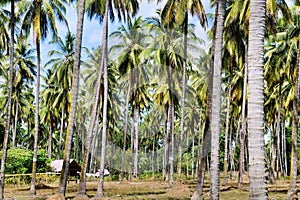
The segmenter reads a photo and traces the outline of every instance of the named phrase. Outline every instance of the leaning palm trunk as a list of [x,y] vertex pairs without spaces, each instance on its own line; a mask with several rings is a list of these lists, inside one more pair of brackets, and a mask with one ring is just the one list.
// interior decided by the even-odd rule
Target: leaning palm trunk
[[33,161],[32,170],[32,179],[31,186],[29,194],[31,195],[35,195],[36,193],[35,187],[36,181],[36,174],[37,158],[38,144],[39,126],[39,109],[40,83],[40,60],[41,62],[40,53],[41,55],[40,48],[40,38],[37,37],[36,39],[37,57],[37,74],[36,87],[35,102],[36,106],[35,111],[35,124],[34,143]]
[[[287,195],[287,199],[298,199],[297,192],[297,177],[298,159],[297,161],[298,153],[298,125],[299,121],[298,118],[299,98],[299,83],[300,53],[300,44],[298,40],[298,50],[296,68],[296,73],[294,90],[293,111],[293,115],[292,136],[292,142],[291,163],[291,171],[290,175],[291,179],[291,185]],[[299,39],[300,41],[300,36]]]
[[246,52],[246,59],[244,69],[244,77],[243,88],[242,107],[242,129],[240,135],[240,146],[239,165],[239,170],[238,181],[238,185],[241,189],[243,181],[244,162],[244,155],[245,143],[244,143],[246,131],[246,100],[248,73],[248,65],[247,58],[248,52],[247,43],[245,48]]
[[99,169],[100,178],[96,195],[96,198],[102,198],[104,194],[103,190],[104,184],[104,169],[105,165],[106,145],[107,123],[107,119],[108,89],[108,61],[107,54],[108,24],[108,8],[109,4],[108,0],[106,0],[105,3],[105,11],[104,18],[106,19],[103,23],[103,35],[105,36],[103,42],[103,60],[104,82],[104,86],[103,107],[103,111],[102,116],[103,114],[102,143],[100,161],[100,171]]
[[185,99],[186,81],[186,68],[187,50],[187,43],[188,25],[188,13],[186,10],[185,14],[184,31],[184,53],[183,66],[182,85],[182,90],[181,105],[181,109],[180,128],[180,135],[178,149],[178,163],[177,170],[178,178],[181,178],[182,164],[182,146],[184,130],[184,115]]
[[76,38],[76,42],[74,60],[73,76],[72,93],[71,108],[71,112],[69,118],[68,128],[66,136],[64,155],[63,165],[60,178],[59,193],[65,195],[67,182],[67,179],[69,172],[70,157],[71,149],[72,139],[76,117],[78,92],[79,88],[79,76],[80,64],[81,50],[82,40],[83,24],[84,20],[85,4],[85,0],[80,0],[80,5],[79,6],[77,23]]
[[264,136],[264,75],[263,71],[264,67],[264,41],[266,0],[254,0],[250,2],[250,11],[249,34],[248,64],[248,130],[249,164],[249,189],[250,199],[258,199],[260,200],[267,199],[267,187],[265,177],[265,159]]
[[14,8],[14,0],[11,0],[11,24],[10,45],[10,66],[9,71],[8,92],[8,98],[7,109],[5,127],[4,137],[3,144],[2,155],[1,164],[0,185],[0,200],[4,199],[4,189],[5,169],[6,161],[8,144],[8,140],[10,128],[10,124],[12,109],[12,97],[14,69],[14,26],[15,22],[14,17],[15,19]]
[[[89,127],[87,135],[87,138],[85,146],[83,155],[83,159],[81,167],[80,180],[78,188],[78,195],[86,195],[86,176],[85,176],[87,168],[88,160],[90,152],[90,150],[92,142],[93,134],[95,126],[96,118],[98,117],[97,113],[98,113],[100,97],[101,88],[102,70],[103,70],[104,56],[102,56],[100,60],[101,63],[99,65],[97,82],[92,111],[92,114],[91,119],[89,123]],[[104,29],[103,34],[102,41],[106,40],[105,39],[106,34],[107,34],[105,30]],[[106,46],[102,44],[102,54],[100,55],[104,55],[104,53]],[[108,16],[105,16],[104,21],[105,23],[107,17]],[[92,157],[91,160],[92,162]]]
[[219,199],[219,152],[220,146],[219,148],[220,130],[221,98],[221,79],[222,57],[222,39],[224,26],[225,12],[225,0],[218,0],[217,5],[218,9],[216,21],[216,32],[214,40],[215,46],[214,56],[214,60],[213,87],[212,94],[213,92],[212,105],[212,110],[211,133],[211,144],[213,148],[211,150],[211,166],[210,170],[211,174],[210,173],[211,179],[210,187],[211,185],[210,194],[210,198],[214,200],[215,199]]

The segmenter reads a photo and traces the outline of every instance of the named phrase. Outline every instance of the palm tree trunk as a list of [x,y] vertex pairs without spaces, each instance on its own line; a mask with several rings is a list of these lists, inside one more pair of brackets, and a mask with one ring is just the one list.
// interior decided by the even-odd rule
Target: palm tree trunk
[[188,152],[189,140],[188,135],[188,131],[186,134],[186,147],[187,145],[186,154],[186,177],[188,180],[189,176],[189,165]]
[[[92,112],[91,120],[90,121],[87,135],[87,139],[85,145],[83,156],[83,159],[81,167],[80,180],[78,188],[78,195],[86,195],[86,176],[85,176],[87,168],[88,160],[90,154],[90,150],[95,126],[96,118],[98,117],[97,113],[98,113],[100,97],[101,89],[102,72],[104,67],[105,60],[106,58],[102,55],[106,55],[105,53],[106,49],[106,45],[102,45],[102,52],[99,66],[98,70],[96,88],[93,105]],[[103,27],[103,32],[102,41],[105,41],[107,33],[107,27]],[[103,23],[107,23],[108,19],[107,20],[108,16],[107,17],[105,14]]]
[[264,76],[263,72],[264,64],[264,41],[266,0],[254,0],[250,2],[250,11],[249,34],[248,66],[249,64],[248,73],[248,136],[249,158],[249,187],[250,199],[261,199],[259,200],[267,199],[267,186],[265,180],[265,159],[264,136]]
[[136,178],[138,178],[138,148],[139,150],[138,141],[138,136],[139,130],[138,132],[139,122],[139,109],[138,105],[135,105],[134,112],[134,124],[135,130],[134,147],[134,172],[133,176]]
[[[130,175],[129,179],[131,182],[133,177],[133,173],[134,169],[133,171],[134,166],[133,161],[134,163],[134,117],[132,117],[131,133],[131,155],[130,170]],[[134,109],[134,105],[133,108]],[[133,111],[134,114],[134,110]]]
[[174,132],[174,105],[173,98],[171,98],[171,102],[170,105],[171,109],[170,118],[171,125],[170,126],[170,134],[171,144],[171,148],[169,152],[169,158],[170,174],[169,187],[172,188],[174,183],[174,145],[175,141]]
[[193,123],[192,132],[192,163],[191,167],[192,171],[192,175],[191,173],[193,180],[195,177],[195,172],[194,174],[195,168],[195,154],[194,150],[195,144],[195,136],[194,123],[194,119],[193,117],[193,121],[192,125]]
[[50,118],[50,123],[49,130],[50,128],[49,132],[48,147],[48,158],[51,159],[52,155],[52,140],[53,132],[52,121]]
[[72,89],[71,112],[69,116],[69,120],[65,143],[64,158],[63,165],[60,178],[59,191],[59,193],[65,195],[67,182],[67,178],[69,173],[70,155],[71,151],[72,138],[74,130],[74,125],[76,120],[77,102],[79,86],[79,80],[80,60],[81,54],[82,36],[84,19],[85,7],[85,0],[80,0],[78,10],[78,14],[76,34],[76,40],[75,49],[74,62],[72,88]]
[[300,60],[300,37],[299,35],[298,47],[297,60],[296,67],[296,73],[294,91],[293,109],[292,128],[292,141],[291,162],[291,170],[290,174],[291,180],[291,185],[287,195],[287,199],[298,199],[297,190],[297,178],[298,158],[298,125],[299,121],[298,117],[299,99],[299,80],[300,74],[299,76]]
[[232,177],[232,170],[236,171],[235,170],[235,166],[234,159],[233,150],[232,143],[233,137],[232,139],[233,129],[234,120],[235,119],[231,118],[230,123],[229,138],[229,159],[230,165],[229,163],[230,167],[230,177]]
[[216,19],[217,21],[216,32],[214,40],[215,46],[214,57],[213,90],[212,107],[211,136],[211,146],[214,147],[211,151],[211,165],[210,169],[211,181],[210,199],[214,200],[215,199],[219,199],[219,180],[220,176],[219,171],[219,155],[220,145],[219,141],[220,137],[220,129],[221,121],[220,123],[221,105],[221,79],[222,57],[222,42],[224,25],[225,13],[225,0],[218,0],[217,3],[218,10]]
[[202,107],[200,110],[199,119],[198,130],[199,128],[198,133],[198,141],[197,139],[198,143],[197,156],[196,163],[197,161],[196,166],[196,173],[198,173],[200,161],[201,160],[200,153],[201,155],[200,146],[201,142],[202,128],[202,122],[201,124],[202,120]]
[[[90,166],[89,171],[93,173],[97,173],[96,172],[94,169],[97,162],[97,152],[98,140],[99,124],[99,114],[97,114],[96,128],[93,138],[93,142],[91,155]],[[99,108],[98,111],[99,113]]]
[[4,199],[4,188],[5,172],[5,168],[7,155],[8,141],[10,128],[10,124],[12,109],[12,93],[13,89],[14,69],[14,37],[15,19],[14,4],[14,0],[11,0],[11,13],[10,20],[11,24],[10,43],[9,52],[10,50],[10,65],[9,72],[8,93],[7,111],[6,115],[5,128],[3,144],[2,155],[1,163],[0,184],[0,200]]
[[271,146],[270,151],[272,156],[270,156],[271,162],[270,161],[269,172],[269,179],[271,184],[273,184],[275,180],[275,173],[276,159],[277,155],[276,154],[276,148],[277,150],[276,143],[276,139],[274,127],[275,126],[273,122],[271,125]]
[[[202,141],[201,150],[199,150],[198,155],[198,163],[197,180],[196,189],[191,199],[192,200],[200,200],[204,199],[203,193],[205,169],[206,165],[206,159],[209,151],[211,147],[211,134],[210,125],[212,118],[212,114],[211,116],[212,110],[211,111],[212,105],[212,96],[213,78],[212,80],[214,68],[213,67],[213,61],[209,64],[211,65],[209,75],[208,84],[207,97],[207,101],[204,125],[202,126],[204,127],[202,135]],[[212,45],[212,52],[214,52],[215,46],[214,42]],[[200,119],[201,121],[202,113],[202,109],[201,111]],[[216,12],[217,14],[218,7],[216,8]],[[198,148],[200,147],[200,143],[199,141]],[[214,53],[212,53],[212,58],[214,55]],[[216,19],[214,23],[216,24]],[[200,138],[197,140],[200,141]]]
[[103,50],[104,50],[103,55],[102,53],[104,60],[103,58],[104,82],[103,111],[103,122],[102,143],[100,159],[100,171],[99,169],[100,178],[96,195],[95,197],[98,198],[102,198],[104,193],[103,191],[104,181],[104,170],[105,164],[106,146],[107,122],[108,92],[108,60],[107,56],[108,56],[107,52],[108,34],[108,8],[109,4],[108,0],[106,0],[105,3],[105,11],[103,25],[103,35],[105,36],[102,45],[104,45]]
[[[282,152],[280,151],[281,143],[281,113],[282,97],[281,93],[282,87],[281,89],[282,81],[282,77],[279,84],[279,94],[278,105],[277,122],[276,130],[277,148],[277,163],[276,170],[277,168],[277,173],[276,177],[278,178],[283,175],[282,162]],[[279,170],[280,168],[280,172],[279,174]]]
[[31,186],[29,194],[31,195],[35,195],[36,193],[35,187],[36,181],[36,175],[37,157],[38,145],[39,127],[39,105],[40,87],[40,59],[41,61],[40,54],[41,56],[40,47],[40,40],[37,36],[36,40],[37,56],[37,76],[36,85],[35,104],[35,125],[34,144],[33,158],[32,173],[32,179]]
[[64,129],[64,122],[65,108],[64,110],[65,106],[63,106],[61,116],[60,128],[59,143],[58,147],[57,158],[55,159],[59,160],[61,156],[61,152],[62,140]]
[[283,170],[284,176],[287,176],[287,159],[286,144],[286,140],[285,125],[284,126],[285,119],[283,119],[282,122],[282,154],[283,152],[282,157],[283,163],[284,167],[283,165]]
[[242,129],[240,135],[240,147],[239,164],[239,168],[238,185],[240,189],[241,187],[243,182],[243,178],[244,160],[244,156],[245,152],[244,151],[245,147],[245,143],[246,125],[246,101],[247,89],[248,71],[248,64],[247,60],[248,54],[248,48],[246,43],[245,51],[246,56],[245,54],[246,59],[244,69],[244,77],[243,88],[242,107]]
[[169,141],[170,127],[171,123],[170,120],[171,113],[171,109],[170,104],[168,108],[168,113],[167,118],[168,116],[167,123],[165,132],[164,141],[164,160],[163,175],[163,179],[164,181],[168,181],[168,171],[169,161],[168,157],[169,153]]
[[184,57],[183,66],[182,85],[182,90],[181,107],[181,111],[180,130],[180,135],[178,147],[178,162],[177,171],[178,177],[180,180],[181,176],[181,173],[182,169],[181,164],[182,166],[182,147],[184,127],[184,115],[185,99],[186,81],[186,68],[187,50],[187,43],[188,25],[188,13],[186,10],[185,14],[184,31]]
[[96,126],[92,139],[93,137],[92,141],[91,152],[90,164],[89,168],[89,172],[91,172],[96,173],[93,170],[93,165],[95,158],[95,153],[97,146],[98,135],[99,123],[99,110],[100,110],[98,106],[96,117],[97,115],[95,125]]
[[15,112],[14,127],[13,131],[12,144],[12,148],[15,148],[16,144],[16,134],[17,130],[18,118],[18,112],[19,96],[19,90],[17,93],[17,96],[15,108]]
[[129,82],[128,85],[128,89],[126,97],[125,118],[124,132],[123,141],[122,160],[121,167],[121,172],[120,177],[121,175],[121,181],[123,181],[124,177],[125,167],[126,151],[126,147],[127,143],[126,139],[127,139],[128,120],[129,99],[130,97],[131,84],[130,77],[128,78]]
[[[228,162],[228,135],[230,123],[230,100],[231,94],[232,76],[232,66],[230,66],[230,74],[228,90],[227,99],[226,117],[226,122],[225,135],[225,139],[224,156],[224,167],[223,165],[224,170],[224,174],[223,185],[226,185],[228,180]],[[232,65],[232,62],[231,63]]]
[[152,150],[152,179],[156,178],[155,177],[155,148],[156,136],[155,131],[153,135]]

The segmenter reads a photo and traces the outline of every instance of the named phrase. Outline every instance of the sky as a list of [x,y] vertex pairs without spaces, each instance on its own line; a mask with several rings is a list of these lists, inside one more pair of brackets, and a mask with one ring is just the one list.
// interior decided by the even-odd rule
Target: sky
[[[82,46],[90,49],[98,46],[101,44],[102,34],[102,26],[96,19],[90,20],[85,17],[84,22],[83,38],[83,42]],[[136,16],[141,16],[144,18],[154,16],[156,16],[156,10],[163,5],[164,1],[158,5],[154,2],[150,3],[149,4],[147,0],[143,0],[140,5],[140,10]],[[69,25],[70,29],[73,34],[76,34],[76,30],[77,16],[75,8],[68,7],[66,15]],[[42,64],[44,64],[49,60],[48,55],[48,51],[56,47],[52,45],[49,45],[50,37],[42,42],[41,49],[42,54],[41,56],[42,60]],[[197,17],[191,17],[189,21],[196,25],[196,35],[201,38],[207,41],[206,34],[204,29],[200,27],[200,24]],[[63,39],[65,36],[67,31],[67,27],[63,24],[59,23],[57,24],[58,28],[59,36]],[[113,32],[119,27],[121,23],[117,20],[113,23],[109,22],[109,33]],[[209,4],[210,0],[203,0],[204,6],[207,13],[213,12]],[[85,57],[84,53],[82,56]]]

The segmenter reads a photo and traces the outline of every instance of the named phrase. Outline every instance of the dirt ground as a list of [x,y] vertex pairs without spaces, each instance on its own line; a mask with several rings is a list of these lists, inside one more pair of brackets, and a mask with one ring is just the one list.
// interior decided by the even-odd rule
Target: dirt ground
[[[168,183],[160,181],[143,181],[127,182],[128,181],[122,183],[118,182],[105,182],[104,187],[105,195],[105,199],[176,199],[190,199],[196,186],[196,181],[187,181],[179,183],[175,183],[172,189],[170,189]],[[58,186],[57,184],[49,185],[44,185],[42,184],[37,186],[37,194],[34,198],[28,196],[29,187],[16,187],[7,185],[5,188],[5,198],[17,200],[27,200],[31,199],[42,200],[46,199],[55,193]],[[237,184],[232,181],[225,186],[221,186],[220,199],[229,200],[244,200],[249,199],[249,195],[246,184],[242,190],[237,188]],[[289,187],[288,181],[281,180],[276,182],[274,185],[269,185],[269,199],[279,200],[280,199],[285,199],[288,187]],[[72,199],[76,195],[77,189],[77,184],[73,182],[68,184],[67,190],[66,199]],[[98,182],[87,182],[87,193],[90,198],[94,197],[96,193]],[[205,199],[209,199],[209,183],[206,182],[204,190],[205,194]]]

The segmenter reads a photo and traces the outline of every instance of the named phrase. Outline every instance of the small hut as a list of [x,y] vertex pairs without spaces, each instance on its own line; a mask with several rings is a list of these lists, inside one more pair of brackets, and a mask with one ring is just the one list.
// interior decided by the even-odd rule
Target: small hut
[[[69,170],[69,176],[78,176],[78,172],[82,171],[81,170],[81,166],[73,159],[70,159]],[[50,165],[52,169],[52,171],[57,172],[55,173],[60,173],[62,169],[63,165],[63,160],[55,160],[51,162]]]

